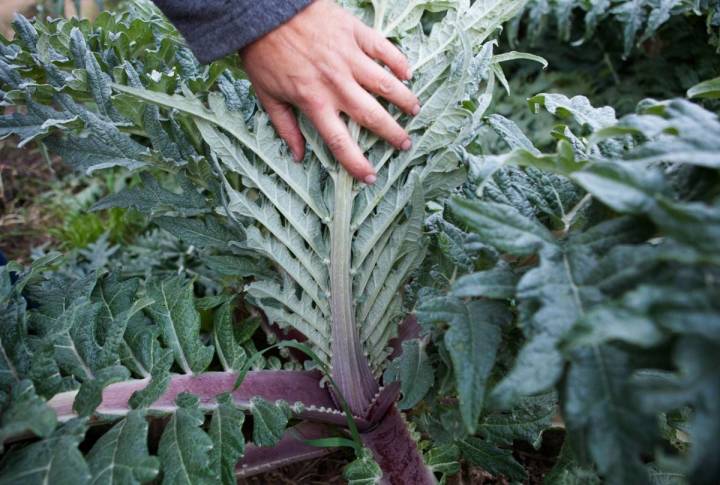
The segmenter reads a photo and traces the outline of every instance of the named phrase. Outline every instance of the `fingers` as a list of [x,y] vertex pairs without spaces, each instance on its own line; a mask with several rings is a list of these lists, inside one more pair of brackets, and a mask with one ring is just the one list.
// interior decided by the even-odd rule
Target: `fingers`
[[341,87],[342,110],[359,124],[373,132],[399,149],[408,150],[412,144],[408,134],[380,104],[376,99],[355,82],[348,82]]
[[356,79],[369,91],[382,97],[399,107],[408,114],[415,115],[420,111],[419,101],[412,91],[399,80],[386,70],[369,58],[365,58],[354,67]]
[[262,104],[269,116],[278,134],[287,144],[296,162],[302,161],[304,157],[305,147],[305,140],[300,129],[294,113],[290,105],[261,95],[260,100]]
[[379,60],[389,67],[396,76],[402,80],[409,80],[412,76],[412,74],[408,60],[397,47],[396,47],[380,33],[358,20],[355,29],[355,37],[361,49],[371,58]]
[[370,185],[375,182],[376,176],[374,168],[364,156],[357,144],[353,140],[344,122],[334,110],[311,111],[308,115],[334,156],[353,177]]

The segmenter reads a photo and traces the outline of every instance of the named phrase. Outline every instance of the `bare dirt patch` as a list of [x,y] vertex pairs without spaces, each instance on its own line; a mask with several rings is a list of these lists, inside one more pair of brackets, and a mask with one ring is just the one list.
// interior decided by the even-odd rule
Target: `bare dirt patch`
[[48,162],[37,149],[28,147],[19,149],[9,142],[0,143],[0,250],[10,259],[27,262],[32,248],[52,241],[46,230],[56,222],[56,216],[40,196],[49,191],[59,175],[64,169],[58,161]]

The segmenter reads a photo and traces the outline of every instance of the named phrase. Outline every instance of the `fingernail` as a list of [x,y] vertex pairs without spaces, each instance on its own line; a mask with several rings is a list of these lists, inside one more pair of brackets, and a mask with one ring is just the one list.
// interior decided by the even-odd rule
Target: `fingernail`
[[409,150],[412,146],[412,142],[411,139],[407,138],[401,145],[401,149],[405,151]]
[[413,116],[417,115],[420,111],[421,108],[419,104],[416,104],[412,109],[411,113],[412,113]]
[[409,68],[406,73],[406,79],[408,80],[412,79],[413,75],[413,73],[412,69]]
[[375,183],[377,179],[375,175],[368,175],[364,180],[365,184],[370,185],[374,184]]

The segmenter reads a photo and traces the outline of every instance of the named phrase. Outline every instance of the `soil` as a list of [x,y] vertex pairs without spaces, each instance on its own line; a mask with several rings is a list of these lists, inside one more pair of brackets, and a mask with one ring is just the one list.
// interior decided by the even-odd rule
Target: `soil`
[[[342,478],[342,470],[352,459],[352,455],[343,450],[325,457],[284,467],[274,471],[238,481],[238,485],[263,485],[267,484],[304,485],[333,485],[346,483]],[[555,464],[561,448],[565,432],[559,428],[551,428],[544,433],[542,446],[537,451],[527,442],[515,442],[513,448],[513,454],[516,460],[524,466],[528,473],[528,478],[524,483],[528,485],[541,485],[545,477]],[[510,485],[510,481],[503,477],[494,476],[481,468],[464,463],[461,472],[448,480],[448,485]]]
[[352,452],[341,450],[324,457],[291,465],[269,472],[244,479],[238,480],[238,485],[343,485],[347,483],[342,477],[342,470],[353,459]]
[[546,430],[543,434],[543,441],[540,448],[536,451],[529,443],[523,442],[518,442],[514,443],[514,456],[517,461],[522,464],[528,473],[528,479],[526,483],[530,485],[538,485],[542,484],[545,477],[551,470],[556,463],[565,437],[565,431],[561,428],[553,428]]
[[0,249],[8,259],[27,263],[32,249],[41,245],[49,243],[51,239],[46,229],[54,223],[55,215],[41,200],[42,195],[50,190],[64,170],[59,161],[55,160],[48,162],[36,148],[28,147],[19,149],[9,141],[0,142]]

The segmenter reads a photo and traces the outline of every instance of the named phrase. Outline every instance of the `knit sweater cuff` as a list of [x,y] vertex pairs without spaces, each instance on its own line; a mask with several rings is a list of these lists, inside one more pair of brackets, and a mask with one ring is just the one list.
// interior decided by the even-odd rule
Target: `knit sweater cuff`
[[204,2],[206,8],[202,10],[185,6],[179,8],[178,3],[191,4],[195,2],[171,0],[155,0],[158,5],[183,35],[193,52],[201,63],[207,63],[237,51],[288,21],[304,8],[314,0],[215,0]]

